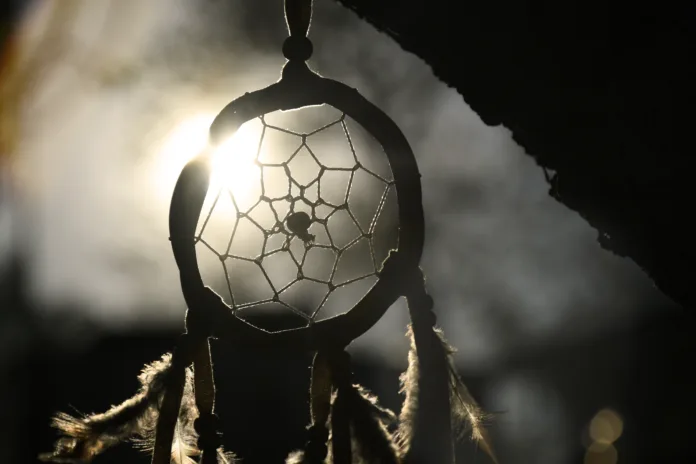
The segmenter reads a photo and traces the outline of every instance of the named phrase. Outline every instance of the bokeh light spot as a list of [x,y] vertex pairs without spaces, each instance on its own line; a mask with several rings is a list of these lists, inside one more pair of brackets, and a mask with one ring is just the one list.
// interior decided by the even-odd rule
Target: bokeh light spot
[[610,444],[602,444],[595,441],[588,449],[585,455],[584,464],[616,464],[618,461],[618,452],[614,446]]
[[602,444],[612,444],[620,437],[623,431],[623,421],[617,413],[610,409],[603,409],[596,414],[591,421],[589,427],[589,431],[590,437],[594,442]]

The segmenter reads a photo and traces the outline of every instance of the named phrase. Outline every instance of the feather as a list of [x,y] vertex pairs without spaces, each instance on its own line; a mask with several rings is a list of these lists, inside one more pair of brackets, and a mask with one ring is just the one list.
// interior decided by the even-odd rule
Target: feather
[[239,462],[236,456],[233,452],[226,452],[223,447],[217,448],[217,456],[218,464],[234,464]]
[[[196,464],[192,457],[201,455],[200,451],[197,447],[198,436],[194,427],[194,422],[198,415],[198,411],[195,404],[194,387],[194,374],[192,368],[187,368],[183,393],[179,413],[175,427],[171,453],[171,464]],[[157,421],[157,416],[153,416],[138,432],[137,436],[130,439],[144,452],[152,452],[155,444],[155,432]]]
[[360,385],[353,385],[350,394],[351,416],[353,441],[353,445],[359,455],[365,463],[382,464],[396,464],[398,460],[391,434],[387,428],[388,424],[392,423],[396,420],[396,416],[391,410],[381,407],[377,402],[377,398]]
[[[197,464],[191,457],[200,455],[200,451],[197,447],[197,442],[198,436],[194,427],[194,422],[198,415],[198,411],[195,404],[194,385],[194,374],[192,368],[187,368],[184,389],[173,441],[172,446],[172,464]],[[150,437],[155,437],[152,432]]]
[[[359,385],[352,385],[348,393],[350,427],[352,455],[352,464],[395,464],[400,463],[392,437],[387,427],[396,421],[396,415],[390,410],[379,405],[376,396],[372,395],[368,390]],[[302,451],[295,451],[288,456],[286,464],[310,464]],[[327,444],[328,453],[324,463],[333,463],[332,431],[331,430]],[[336,400],[335,392],[332,396],[332,403]]]
[[495,464],[498,463],[487,431],[484,426],[484,423],[490,416],[483,411],[477,403],[461,379],[456,370],[454,356],[456,349],[449,344],[440,330],[435,330],[443,346],[448,359],[450,378],[450,400],[452,413],[453,427],[457,439],[461,439],[466,433],[470,431],[471,437],[488,455]]
[[[461,439],[469,430],[473,440],[484,450],[495,464],[498,463],[487,432],[483,425],[488,416],[479,406],[457,373],[455,367],[453,354],[457,351],[448,344],[441,330],[432,329],[437,336],[447,358],[449,378],[450,402],[453,430],[457,439]],[[414,428],[419,406],[418,400],[420,371],[414,336],[412,327],[409,327],[407,334],[411,342],[411,346],[408,357],[408,369],[400,376],[401,386],[400,393],[405,394],[405,398],[399,418],[399,427],[395,435],[396,444],[400,456],[406,456],[413,440]]]
[[196,464],[196,462],[191,458],[200,454],[200,452],[197,448],[194,441],[193,443],[188,439],[191,437],[184,433],[181,422],[177,421],[174,439],[172,445],[172,451],[171,464]]
[[294,451],[290,453],[286,459],[285,464],[309,464],[305,459],[305,455],[304,451],[298,450],[299,451]]
[[408,453],[413,438],[414,426],[418,408],[418,394],[419,390],[418,386],[419,368],[418,360],[413,333],[413,328],[409,326],[407,332],[410,342],[410,349],[408,355],[408,368],[400,377],[401,388],[399,393],[404,394],[405,397],[399,417],[399,425],[395,437],[395,442],[400,456],[403,457]]
[[138,393],[126,401],[104,413],[91,415],[80,418],[64,413],[59,413],[52,419],[52,426],[60,431],[63,436],[56,441],[53,452],[39,455],[39,460],[58,463],[73,463],[88,462],[106,449],[143,432],[151,424],[155,422],[158,414],[159,400],[164,392],[171,366],[171,354],[165,354],[162,359],[145,366],[139,377],[141,387]]
[[[198,435],[195,430],[194,423],[199,414],[195,403],[194,382],[194,373],[191,368],[187,368],[183,394],[179,414],[176,425],[171,454],[171,464],[198,464],[193,458],[202,455],[197,445]],[[143,431],[141,437],[133,440],[143,451],[152,452],[154,448],[156,420]],[[238,462],[234,453],[225,451],[221,446],[217,451],[217,464],[234,464]]]

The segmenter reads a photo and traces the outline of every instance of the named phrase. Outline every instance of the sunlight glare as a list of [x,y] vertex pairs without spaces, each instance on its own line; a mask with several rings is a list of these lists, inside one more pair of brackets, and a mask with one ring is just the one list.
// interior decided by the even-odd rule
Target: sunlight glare
[[[210,192],[216,193],[222,188],[229,188],[238,203],[243,204],[253,201],[254,184],[260,185],[260,168],[255,164],[260,136],[260,130],[250,124],[243,124],[235,134],[215,148],[211,156],[211,166],[212,170]],[[157,157],[155,185],[159,195],[166,201],[170,198],[179,175],[186,164],[192,159],[203,152],[207,148],[209,128],[215,116],[207,114],[200,114],[184,120],[169,133],[162,144]]]
[[215,148],[211,158],[212,175],[210,188],[211,192],[217,192],[221,188],[228,188],[232,193],[238,205],[252,205],[256,200],[254,193],[260,195],[260,190],[256,193],[254,186],[260,187],[261,169],[256,163],[257,156],[261,134],[257,128],[249,124],[243,124],[235,134]]
[[177,180],[184,166],[192,159],[203,151],[207,145],[209,128],[215,116],[203,114],[186,119],[173,128],[165,138],[159,150],[154,171],[155,175],[154,179],[158,194],[166,201],[170,199]]

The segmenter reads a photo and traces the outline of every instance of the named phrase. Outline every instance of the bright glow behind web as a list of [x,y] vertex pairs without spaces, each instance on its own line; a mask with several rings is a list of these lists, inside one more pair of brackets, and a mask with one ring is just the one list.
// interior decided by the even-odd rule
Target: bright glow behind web
[[[345,312],[373,286],[385,254],[393,246],[395,217],[376,223],[383,210],[389,210],[395,195],[391,171],[383,153],[371,153],[374,147],[367,140],[369,136],[343,114],[324,111],[298,116],[298,112],[266,115],[243,124],[237,132],[215,147],[208,145],[209,129],[214,117],[203,114],[186,119],[174,128],[164,140],[160,154],[159,185],[168,200],[183,167],[195,156],[205,156],[210,163],[211,177],[195,236],[198,265],[204,281],[221,294],[228,295],[227,303],[245,315],[256,308],[272,311],[289,309],[307,323],[315,319],[322,308],[320,319]],[[289,215],[302,212],[308,217],[307,240],[284,225]],[[307,127],[299,130],[281,119],[289,119]]]
[[[259,147],[260,129],[251,124],[244,124],[235,134],[215,148],[211,156],[211,167],[212,171],[210,191],[219,191],[221,187],[228,188],[239,202],[249,201],[252,194],[252,186],[259,183],[261,173],[254,161]],[[154,169],[155,177],[154,182],[158,195],[165,201],[169,201],[178,177],[186,163],[204,151],[208,144],[209,127],[215,116],[206,113],[188,118],[176,126],[165,138],[158,153],[156,165]]]
[[155,165],[152,171],[154,175],[153,183],[156,188],[157,193],[163,200],[168,202],[171,196],[178,177],[186,163],[204,150],[208,141],[208,130],[215,116],[204,114],[191,117],[181,122],[172,129],[163,140],[156,157]]
[[210,190],[216,192],[223,188],[229,189],[237,202],[241,204],[246,204],[256,199],[251,197],[256,193],[254,186],[260,185],[261,169],[255,162],[259,147],[261,133],[260,129],[248,123],[241,126],[239,130],[216,148],[211,157],[211,165],[212,171],[210,185]]

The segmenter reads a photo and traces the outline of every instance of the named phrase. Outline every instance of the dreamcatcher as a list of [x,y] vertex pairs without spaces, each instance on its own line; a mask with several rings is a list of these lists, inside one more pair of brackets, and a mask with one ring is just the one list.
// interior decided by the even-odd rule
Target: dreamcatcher
[[[451,357],[453,351],[435,326],[436,320],[419,265],[424,239],[424,225],[419,172],[410,146],[393,120],[353,89],[315,74],[305,63],[313,51],[308,37],[312,0],[285,0],[285,13],[290,34],[282,48],[287,61],[278,83],[235,100],[222,110],[210,127],[210,147],[184,167],[176,185],[170,206],[170,238],[187,306],[186,329],[173,353],[146,367],[140,377],[142,388],[135,396],[105,413],[79,418],[59,413],[53,423],[63,434],[52,453],[41,456],[44,460],[58,462],[87,462],[116,443],[129,439],[152,451],[154,464],[174,462],[227,463],[236,459],[222,448],[218,419],[214,411],[215,393],[209,339],[214,337],[247,349],[315,352],[311,377],[310,421],[305,449],[291,453],[287,463],[453,463],[453,436],[467,430],[494,459],[481,423],[483,414],[455,372]],[[406,298],[412,322],[407,333],[411,340],[408,369],[402,376],[405,401],[399,417],[379,406],[376,399],[352,380],[350,357],[344,348],[373,326],[401,295]],[[283,160],[267,161],[257,152],[253,160],[259,183],[258,195],[244,206],[229,188],[213,189],[210,176],[214,150],[252,119],[261,123],[260,148],[265,135],[277,130],[296,138],[297,147]],[[312,131],[299,133],[267,122],[267,114],[304,108],[328,105],[341,113],[336,119]],[[391,171],[389,176],[378,174],[357,156],[347,121],[355,121],[380,144]],[[378,221],[390,194],[396,196],[398,246],[382,261],[377,258],[375,236]],[[302,320],[296,328],[273,332],[252,324],[244,315],[267,304],[286,309]],[[315,137],[337,127],[349,148],[347,160],[338,167],[322,159],[312,148]],[[347,312],[321,319],[321,314],[337,290],[371,278],[372,286]],[[235,273],[235,262],[256,269],[267,290],[261,298],[241,303],[232,283],[246,276]],[[358,221],[353,198],[376,192],[352,188],[357,175],[366,175],[379,183],[377,207],[368,223]],[[367,247],[372,268],[362,275],[340,281],[336,272],[343,257],[360,243]],[[225,198],[234,206],[228,213],[231,231],[227,245],[215,246],[205,237],[217,205]],[[203,251],[215,256],[228,287],[225,298],[204,284],[198,259]],[[324,296],[307,311],[286,300],[287,292],[307,281],[323,288]],[[253,228],[261,238],[260,252],[244,256],[232,249],[241,227]],[[330,226],[341,214],[355,231],[355,237],[342,244],[333,239]],[[308,256],[318,249],[334,259],[322,277],[308,270]],[[344,196],[328,200],[332,172],[348,177]],[[271,266],[281,254],[292,277],[282,286],[273,278]],[[300,180],[292,168],[300,155],[315,166],[315,172]],[[285,175],[270,188],[267,176],[273,169]],[[339,230],[349,226],[339,221]]]

